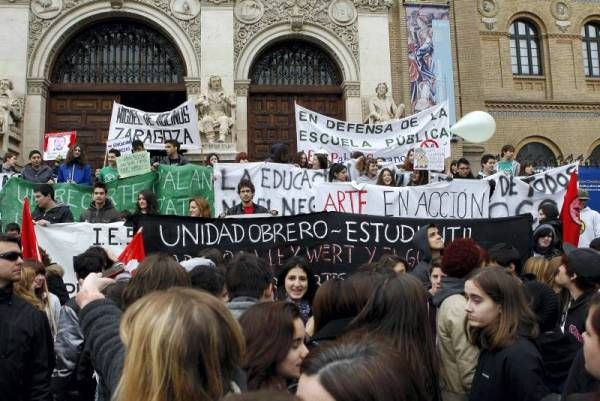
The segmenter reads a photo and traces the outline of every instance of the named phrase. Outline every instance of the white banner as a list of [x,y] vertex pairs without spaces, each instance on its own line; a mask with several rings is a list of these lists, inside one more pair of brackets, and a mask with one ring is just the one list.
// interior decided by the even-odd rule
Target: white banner
[[316,200],[316,210],[321,211],[332,211],[383,216],[418,218],[455,219],[487,218],[489,214],[489,186],[487,182],[479,180],[456,180],[448,182],[440,182],[423,186],[405,187],[391,187],[367,184],[345,183],[325,183],[315,186]]
[[39,246],[45,250],[52,261],[62,266],[65,272],[63,279],[71,295],[79,289],[73,267],[73,257],[83,252],[92,246],[100,246],[110,249],[116,256],[120,254],[133,236],[133,229],[123,225],[123,221],[109,224],[91,223],[68,223],[54,224],[44,227],[36,225],[35,230]]
[[578,167],[577,163],[548,170],[530,177],[512,177],[501,172],[484,179],[495,181],[495,189],[490,200],[490,217],[498,217],[515,216],[520,214],[529,213],[534,217],[534,224],[538,221],[538,208],[542,203],[551,202],[557,205],[558,210],[561,210],[571,172],[577,171]]
[[326,170],[313,170],[303,169],[287,164],[268,163],[260,162],[258,163],[218,163],[214,168],[215,214],[217,216],[228,208],[240,203],[239,196],[237,192],[237,185],[242,178],[250,179],[255,187],[254,202],[265,207],[270,210],[277,210],[280,216],[286,216],[316,212],[314,201],[313,188],[315,184],[327,181]]
[[69,149],[76,141],[76,131],[71,131],[67,132],[62,132],[44,133],[44,149],[43,160],[55,160],[59,157],[65,160]]
[[114,102],[113,107],[107,143],[107,150],[117,149],[126,154],[131,152],[131,142],[138,139],[143,142],[146,149],[164,149],[164,141],[172,139],[177,140],[181,145],[181,149],[200,149],[201,145],[199,132],[197,111],[192,100],[188,100],[173,110],[158,113],[146,112]]
[[409,150],[415,147],[432,147],[444,149],[446,158],[450,156],[450,146],[451,134],[449,130],[449,120],[447,110],[447,101],[403,119],[396,120],[381,124],[368,124],[345,122],[331,118],[302,107],[296,104],[295,108],[297,139],[297,150],[306,152],[310,157],[316,150],[325,149],[329,154],[329,159],[333,162],[342,162],[350,158],[350,154],[354,151],[359,151],[377,158],[382,158],[395,163],[401,163]]

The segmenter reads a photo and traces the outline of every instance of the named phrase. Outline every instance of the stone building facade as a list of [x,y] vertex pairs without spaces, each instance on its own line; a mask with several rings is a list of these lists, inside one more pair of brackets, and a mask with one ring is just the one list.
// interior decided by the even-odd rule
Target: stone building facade
[[[487,110],[497,119],[498,133],[486,144],[455,143],[452,154],[476,160],[485,152],[498,153],[502,144],[513,143],[523,158],[535,158],[540,164],[549,163],[551,158],[590,157],[600,142],[600,76],[596,75],[591,57],[583,52],[584,37],[590,47],[598,43],[581,29],[600,25],[600,0],[455,0],[451,1],[361,0],[0,0],[0,80],[9,80],[11,89],[0,93],[11,105],[0,110],[6,118],[5,130],[0,129],[0,151],[12,150],[26,157],[29,151],[41,147],[44,132],[76,129],[85,148],[96,162],[101,161],[113,101],[150,111],[161,111],[206,92],[210,77],[220,76],[224,93],[234,98],[232,135],[223,143],[214,143],[204,149],[204,154],[214,150],[230,160],[239,151],[247,151],[251,158],[262,159],[274,141],[288,141],[294,149],[294,101],[328,115],[350,121],[365,121],[366,105],[378,82],[387,82],[397,103],[410,104],[411,87],[408,63],[406,5],[449,5],[456,114],[460,116],[472,110]],[[522,22],[534,29],[538,47],[538,71],[521,71],[530,60],[524,60],[513,73],[510,26]],[[151,60],[151,67],[141,68],[142,60]],[[586,56],[591,61],[584,71]]]

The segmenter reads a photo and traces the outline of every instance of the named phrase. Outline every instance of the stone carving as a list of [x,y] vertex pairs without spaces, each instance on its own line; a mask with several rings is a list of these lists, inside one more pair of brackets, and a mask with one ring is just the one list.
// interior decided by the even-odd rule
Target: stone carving
[[213,4],[218,5],[228,2],[230,0],[204,0],[206,1]]
[[353,0],[356,7],[365,9],[372,12],[380,12],[389,10],[393,4],[393,0]]
[[63,5],[62,0],[32,0],[31,5],[31,9],[33,13],[37,16],[42,19],[51,19],[56,17],[62,11]]
[[481,15],[485,17],[490,18],[494,17],[498,14],[499,8],[499,7],[496,0],[479,0],[478,6],[478,10]]
[[221,76],[210,76],[207,94],[200,95],[196,102],[199,118],[199,132],[204,133],[208,143],[214,143],[217,132],[218,134],[217,142],[225,142],[228,135],[231,134],[234,123],[234,111],[236,104],[234,98],[226,96],[222,88]]
[[387,96],[388,90],[388,85],[384,82],[380,82],[376,88],[376,95],[369,99],[369,115],[368,120],[370,124],[384,122],[404,117],[405,107],[404,103],[397,106],[391,96]]
[[173,15],[177,18],[181,20],[189,20],[195,18],[199,14],[200,10],[200,4],[199,0],[171,0],[170,9]]
[[262,17],[264,13],[264,6],[260,0],[242,0],[236,4],[234,11],[235,17],[241,22],[247,24],[253,24],[259,21]]
[[333,0],[329,7],[328,14],[331,20],[337,24],[343,26],[350,25],[356,20],[357,16],[357,12],[356,8],[353,3],[349,0]]
[[24,106],[24,98],[16,96],[13,92],[13,87],[12,82],[8,79],[0,79],[0,134],[9,134],[10,126],[21,120]]
[[551,7],[551,13],[554,17],[556,19],[560,21],[565,21],[569,19],[571,15],[571,11],[569,6],[566,1],[560,0],[553,0]]
[[271,0],[263,2],[264,9],[264,13],[261,19],[255,23],[246,23],[236,18],[234,29],[235,29],[234,52],[236,62],[239,57],[241,51],[252,38],[269,27],[284,22],[288,22],[292,24],[292,28],[297,30],[302,29],[302,25],[306,23],[310,23],[321,27],[331,32],[340,38],[350,50],[357,61],[359,60],[358,43],[358,29],[356,21],[344,26],[340,25],[330,18],[328,12],[331,2],[324,0]]

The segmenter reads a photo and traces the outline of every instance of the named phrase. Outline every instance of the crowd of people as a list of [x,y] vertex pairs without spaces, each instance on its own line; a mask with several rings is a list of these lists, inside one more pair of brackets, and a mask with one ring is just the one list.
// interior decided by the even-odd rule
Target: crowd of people
[[[292,256],[278,268],[252,253],[240,251],[227,261],[218,248],[201,248],[193,258],[179,262],[168,254],[150,254],[131,272],[107,249],[95,245],[72,258],[79,291],[69,295],[62,279],[65,272],[42,251],[42,261],[22,259],[19,225],[11,223],[0,236],[0,398],[13,401],[189,401],[293,400],[316,401],[475,401],[600,400],[600,232],[581,236],[579,249],[563,242],[559,212],[555,204],[541,204],[530,254],[524,255],[504,242],[485,248],[474,238],[446,242],[435,223],[421,227],[412,240],[420,259],[413,265],[398,255],[388,254],[353,271],[344,279],[334,278],[322,282],[307,260]],[[108,151],[108,165],[93,175],[80,147],[74,144],[65,162],[54,169],[42,164],[40,152],[32,151],[21,177],[38,183],[34,192],[36,207],[31,218],[41,225],[74,221],[68,206],[55,201],[53,182],[77,182],[92,185],[92,201],[80,220],[104,224],[128,218],[130,212],[117,210],[107,195],[107,183],[119,178],[114,160],[121,155],[115,150]],[[295,164],[302,168],[327,169],[330,182],[356,181],[384,185],[423,185],[429,182],[427,170],[414,170],[411,151],[401,166],[384,166],[383,162],[355,153],[352,164],[329,164],[325,154],[299,154],[289,162],[287,146],[278,144],[267,161]],[[513,161],[514,148],[507,144],[498,161],[493,155],[483,155],[478,179],[502,170],[514,176],[533,173],[530,165]],[[255,187],[251,181],[243,178],[236,187],[241,201],[223,215],[277,213],[253,202]],[[188,163],[175,142],[165,144],[166,155],[151,161],[154,168],[159,164],[182,165]],[[153,191],[140,192],[134,214],[159,214],[158,201]],[[211,205],[202,197],[189,200],[189,216],[211,217]],[[459,159],[450,173],[459,178],[474,178],[467,160]],[[579,191],[579,204],[583,220],[590,194]],[[14,171],[14,158],[7,157],[2,169]],[[206,157],[207,167],[220,162],[217,154]],[[248,162],[248,155],[239,153],[236,162]],[[135,143],[133,151],[143,151],[143,144]],[[596,219],[597,212],[589,211],[590,219]]]

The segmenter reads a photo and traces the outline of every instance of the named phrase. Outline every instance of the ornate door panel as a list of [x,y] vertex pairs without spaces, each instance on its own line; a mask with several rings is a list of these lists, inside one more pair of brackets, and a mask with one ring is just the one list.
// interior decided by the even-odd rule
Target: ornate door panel
[[322,114],[341,120],[345,120],[345,109],[344,102],[340,94],[310,94],[260,93],[250,94],[248,108],[248,148],[250,160],[263,160],[269,156],[271,146],[279,142],[288,144],[291,159],[296,151],[296,130],[295,125],[294,102]]
[[48,108],[48,118],[46,131],[51,132],[77,130],[77,140],[83,147],[89,163],[95,168],[101,167],[105,156],[107,134],[111,116],[113,101],[120,102],[120,96],[116,94],[52,94]]

